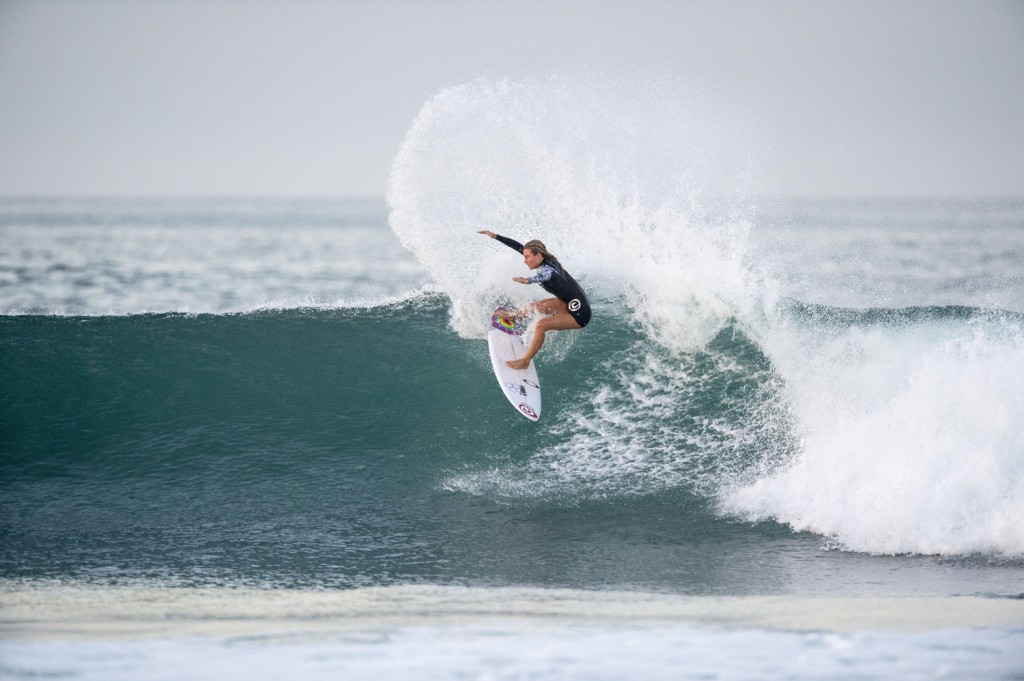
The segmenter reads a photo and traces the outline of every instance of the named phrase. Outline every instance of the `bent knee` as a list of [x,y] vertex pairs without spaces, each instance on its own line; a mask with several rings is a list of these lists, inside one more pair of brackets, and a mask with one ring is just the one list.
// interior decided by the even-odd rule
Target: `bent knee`
[[553,329],[554,327],[555,317],[545,317],[539,320],[538,319],[535,329],[539,331],[545,332]]
[[581,328],[578,322],[569,314],[560,314],[546,317],[538,321],[536,329],[541,332],[554,331],[561,331]]

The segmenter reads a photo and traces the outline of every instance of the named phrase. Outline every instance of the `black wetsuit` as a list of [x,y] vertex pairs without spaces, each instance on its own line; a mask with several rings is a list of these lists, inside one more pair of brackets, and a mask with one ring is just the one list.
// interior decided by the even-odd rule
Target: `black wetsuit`
[[[532,283],[540,283],[542,288],[567,304],[568,313],[577,321],[581,329],[591,320],[591,308],[586,295],[578,283],[562,268],[550,259],[545,257],[536,274],[527,279]],[[524,246],[515,240],[496,234],[496,239],[505,245],[523,254]]]

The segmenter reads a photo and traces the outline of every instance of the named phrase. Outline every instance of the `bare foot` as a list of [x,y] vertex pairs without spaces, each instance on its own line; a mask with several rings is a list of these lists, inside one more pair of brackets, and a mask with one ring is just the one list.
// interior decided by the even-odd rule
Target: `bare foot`
[[506,361],[506,365],[510,368],[517,370],[522,370],[527,368],[530,363],[530,359],[520,358],[522,359]]

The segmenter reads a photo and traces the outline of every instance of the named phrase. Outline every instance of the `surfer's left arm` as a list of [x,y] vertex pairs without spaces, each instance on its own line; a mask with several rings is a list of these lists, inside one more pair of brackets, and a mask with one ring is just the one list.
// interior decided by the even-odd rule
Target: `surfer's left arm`
[[554,273],[554,269],[550,265],[542,264],[537,269],[537,273],[528,277],[516,277],[512,279],[519,283],[526,284],[541,283],[550,280]]
[[520,243],[512,239],[497,234],[487,230],[480,230],[478,233],[497,240],[503,244],[522,254],[525,247]]

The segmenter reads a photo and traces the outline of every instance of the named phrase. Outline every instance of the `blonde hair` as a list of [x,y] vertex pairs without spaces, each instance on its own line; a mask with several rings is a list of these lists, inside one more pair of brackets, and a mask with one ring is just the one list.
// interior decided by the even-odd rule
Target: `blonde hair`
[[540,254],[543,258],[552,262],[560,270],[564,270],[556,257],[548,251],[545,245],[540,240],[534,239],[529,241],[524,245],[524,249],[529,249],[535,253]]

